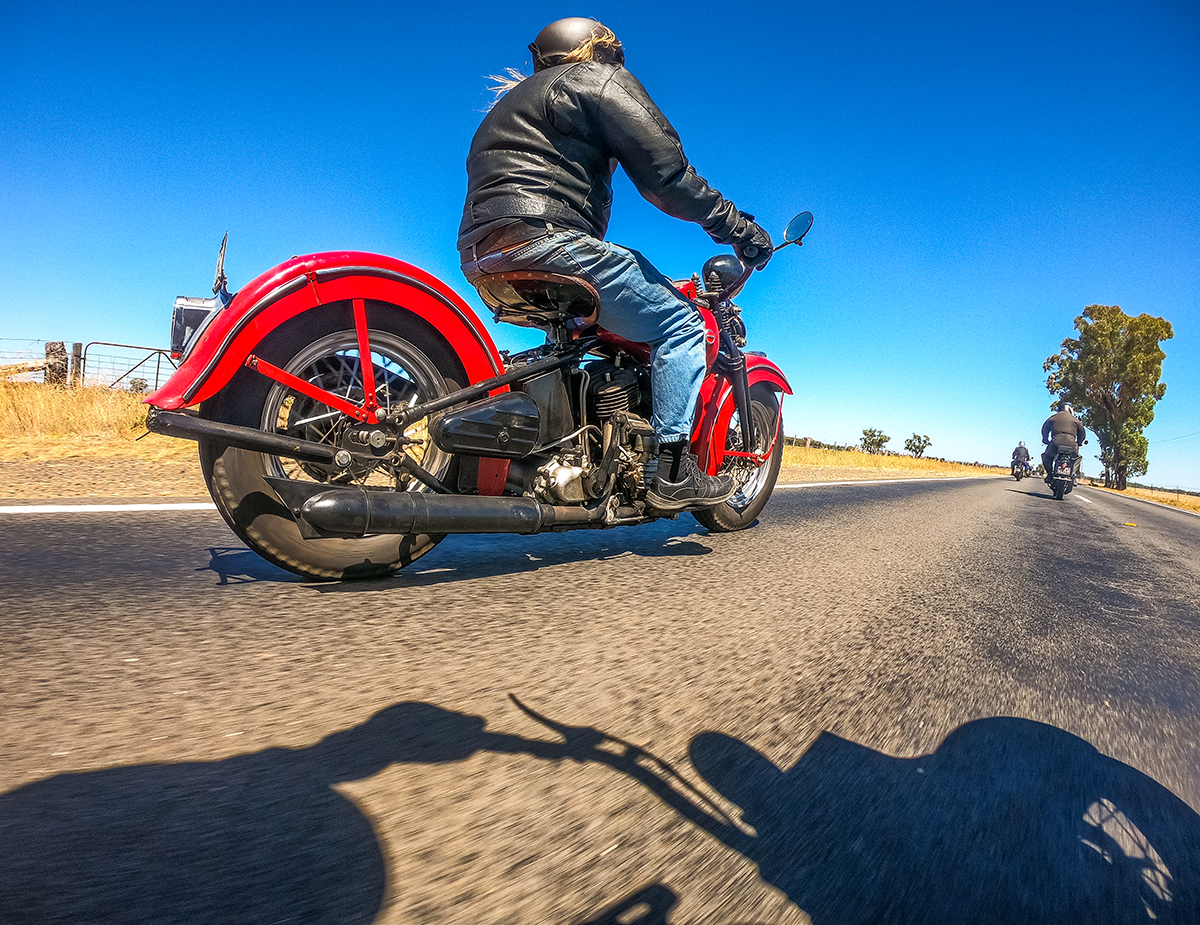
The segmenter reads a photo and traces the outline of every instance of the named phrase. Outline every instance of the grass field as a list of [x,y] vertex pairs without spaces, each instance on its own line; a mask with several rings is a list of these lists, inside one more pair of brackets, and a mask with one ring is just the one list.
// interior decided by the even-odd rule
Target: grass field
[[0,460],[45,460],[78,457],[134,456],[150,460],[195,454],[195,446],[189,442],[153,435],[137,440],[145,431],[146,406],[138,395],[102,387],[70,388],[30,383],[0,382]]
[[933,475],[946,477],[1006,474],[1009,469],[987,466],[977,466],[969,464],[908,456],[873,454],[852,450],[836,450],[797,446],[785,446],[783,463],[784,469],[795,468],[818,470],[863,470],[867,473],[878,473],[879,477],[893,478],[906,476],[921,477]]

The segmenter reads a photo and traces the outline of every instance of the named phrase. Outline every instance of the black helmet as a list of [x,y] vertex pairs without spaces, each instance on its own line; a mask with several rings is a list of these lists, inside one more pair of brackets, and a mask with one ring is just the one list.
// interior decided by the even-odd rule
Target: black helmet
[[592,49],[591,60],[619,65],[624,63],[623,47],[615,35],[598,21],[584,17],[570,17],[555,21],[540,31],[534,41],[528,47],[533,56],[534,73],[562,62],[563,58],[594,38],[608,41],[599,41]]
[[1059,402],[1057,410],[1060,412],[1065,411],[1073,414],[1073,407],[1068,401],[1063,400]]

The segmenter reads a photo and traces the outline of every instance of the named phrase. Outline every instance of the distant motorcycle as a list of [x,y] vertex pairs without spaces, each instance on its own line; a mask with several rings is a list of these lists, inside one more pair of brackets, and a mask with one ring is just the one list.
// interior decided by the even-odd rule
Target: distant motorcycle
[[1054,498],[1060,501],[1074,489],[1079,469],[1080,456],[1078,452],[1067,450],[1060,450],[1053,458],[1048,479]]
[[1029,477],[1032,473],[1031,467],[1028,462],[1015,459],[1012,462],[1011,472],[1013,476],[1018,482],[1023,478]]

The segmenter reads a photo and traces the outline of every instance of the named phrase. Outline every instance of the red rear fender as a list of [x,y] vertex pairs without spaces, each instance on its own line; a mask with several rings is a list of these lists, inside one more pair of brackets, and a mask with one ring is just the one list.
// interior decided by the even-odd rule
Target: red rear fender
[[170,410],[200,403],[224,387],[268,334],[302,313],[330,303],[359,299],[383,303],[401,313],[411,313],[435,328],[459,360],[470,383],[500,374],[504,367],[494,343],[470,307],[446,284],[416,267],[390,257],[360,252],[334,252],[297,257],[264,273],[243,288],[206,328],[198,344],[167,383],[146,398],[147,403]]

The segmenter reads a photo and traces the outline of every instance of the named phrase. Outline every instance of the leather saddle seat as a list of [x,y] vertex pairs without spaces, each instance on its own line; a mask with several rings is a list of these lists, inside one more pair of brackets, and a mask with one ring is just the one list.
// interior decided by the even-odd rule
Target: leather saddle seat
[[474,284],[482,299],[491,308],[495,321],[548,330],[562,327],[573,321],[583,326],[594,324],[598,318],[600,300],[596,289],[582,278],[549,272],[530,270],[516,270],[485,275],[475,280]]

